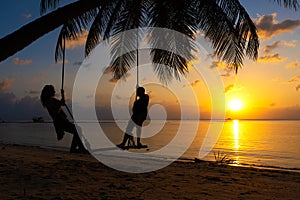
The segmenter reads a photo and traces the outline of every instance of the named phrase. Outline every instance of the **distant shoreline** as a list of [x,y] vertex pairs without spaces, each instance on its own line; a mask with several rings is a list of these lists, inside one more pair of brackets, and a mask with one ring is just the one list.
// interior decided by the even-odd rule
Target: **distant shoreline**
[[[300,121],[300,119],[212,119],[182,119],[183,122],[184,121],[231,121],[235,120],[244,121]],[[53,121],[51,120],[46,120],[43,122],[34,122],[31,120],[13,120],[9,121],[2,120],[0,123],[53,123]],[[104,119],[106,120],[92,121],[79,121],[79,123],[94,123],[101,122],[105,123],[117,121],[125,121],[129,119],[120,119],[116,120],[110,119]],[[180,121],[181,119],[168,119],[165,121]],[[158,119],[155,121],[159,121],[163,119]]]

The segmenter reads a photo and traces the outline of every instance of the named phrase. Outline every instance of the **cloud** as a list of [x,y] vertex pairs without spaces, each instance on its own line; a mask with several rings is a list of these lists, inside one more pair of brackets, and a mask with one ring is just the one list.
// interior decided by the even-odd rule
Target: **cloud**
[[[59,60],[53,65],[57,66],[55,65],[62,65],[63,64],[63,60]],[[65,64],[67,64],[69,63],[69,60],[65,59],[64,63],[65,61]]]
[[262,38],[267,39],[282,33],[291,32],[297,28],[300,27],[300,20],[292,20],[288,19],[281,22],[277,22],[275,19],[277,14],[276,13],[272,13],[274,14],[258,16],[260,17],[254,21],[258,30],[258,33],[261,39]]
[[231,85],[226,86],[224,90],[225,94],[226,93],[234,89],[235,85],[234,87],[234,84],[229,84]]
[[25,93],[27,93],[31,95],[39,95],[40,93],[40,91],[31,90],[29,91],[25,91]]
[[22,14],[22,17],[25,19],[29,19],[33,16],[32,15],[31,13],[24,13],[26,14]]
[[270,107],[275,107],[276,105],[276,103],[270,103]]
[[228,71],[223,74],[220,75],[223,77],[230,77],[231,75],[232,74]]
[[27,65],[32,63],[32,60],[22,60],[17,57],[13,59],[13,63],[17,65]]
[[1,92],[0,93],[0,119],[2,120],[10,117],[7,117],[11,115],[13,111],[14,103],[16,97],[13,93]]
[[0,92],[0,119],[3,120],[30,120],[34,117],[41,116],[45,118],[46,119],[50,119],[49,115],[46,110],[42,106],[40,101],[38,97],[36,97],[26,96],[20,99],[16,99],[16,97],[14,93],[2,92]]
[[277,78],[274,78],[270,81],[277,82],[281,82],[283,80],[279,77],[275,77]]
[[217,69],[221,71],[222,71],[222,72],[221,76],[224,77],[230,77],[232,72],[233,72],[233,67],[228,65],[226,62],[222,61],[214,60],[216,61],[213,61],[209,67],[211,69]]
[[296,91],[299,91],[300,89],[300,84],[296,86]]
[[299,61],[297,60],[298,61],[291,62],[286,65],[286,68],[295,68],[300,65]]
[[195,87],[201,83],[201,80],[197,80],[191,83],[192,88],[193,87]]
[[45,73],[35,73],[28,82],[31,84],[35,84],[40,81],[43,80],[41,81],[46,80],[47,80],[47,79],[49,75]]
[[286,83],[291,84],[289,83],[294,83],[300,81],[300,76],[295,76],[293,77],[286,82]]
[[76,61],[78,62],[74,62],[73,65],[74,66],[79,66],[77,67],[81,66],[82,62],[80,61]]
[[277,62],[281,62],[285,60],[286,58],[279,57],[281,56],[277,53],[275,54],[262,56],[258,58],[258,62],[263,63],[268,63],[273,62],[271,63]]
[[202,81],[200,80],[195,80],[195,81],[187,85],[184,85],[183,88],[189,86],[193,87],[194,88],[198,86],[200,84],[201,84]]
[[296,42],[297,44],[298,40],[293,40],[289,42],[283,40],[282,43],[284,46],[291,47],[296,47]]
[[216,69],[215,68],[219,69],[223,69],[227,68],[227,64],[225,62],[221,61],[214,60],[216,61],[213,61],[209,67],[212,69]]
[[264,48],[264,52],[267,53],[268,53],[275,49],[279,47],[280,41],[278,41],[274,42],[274,43],[270,45],[266,45]]
[[115,84],[116,83],[120,80],[119,79],[113,78],[112,78],[108,81]]
[[73,40],[66,40],[66,49],[73,49],[79,46],[83,46],[86,42],[86,37],[87,39],[88,32],[87,30],[83,30],[81,34],[78,34],[77,39]]
[[296,43],[298,42],[297,40],[293,40],[289,42],[288,42],[284,40],[280,40],[273,43],[274,44],[264,46],[263,50],[264,50],[265,53],[269,53],[273,50],[279,47],[279,46],[292,47],[296,47]]
[[13,84],[13,79],[7,78],[0,80],[0,92],[8,91],[12,86]]

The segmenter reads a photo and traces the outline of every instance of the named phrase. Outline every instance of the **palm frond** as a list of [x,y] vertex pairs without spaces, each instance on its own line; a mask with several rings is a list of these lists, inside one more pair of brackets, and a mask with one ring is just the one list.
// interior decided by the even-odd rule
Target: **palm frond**
[[219,0],[213,1],[207,0],[197,1],[195,5],[198,14],[197,18],[199,29],[203,31],[205,35],[211,42],[217,56],[230,65],[234,67],[235,71],[237,71],[239,67],[243,65],[243,62],[245,55],[251,59],[257,60],[259,43],[256,28],[254,24],[249,16],[238,0]]
[[142,33],[136,29],[137,30],[126,31],[128,32],[123,32],[112,37],[111,46],[111,68],[115,79],[119,79],[124,75],[132,68],[136,60],[137,39],[140,38]]
[[117,1],[112,1],[112,7],[106,12],[109,17],[107,21],[105,22],[105,26],[106,26],[103,34],[103,38],[104,40],[109,38],[111,36],[111,32],[116,22],[120,16],[121,10],[122,12],[122,7],[125,2],[126,1],[120,0],[115,0]]
[[114,59],[109,68],[113,74],[113,78],[117,80],[122,78],[126,77],[127,72],[131,69],[133,65],[131,65],[135,62],[136,58],[136,51],[131,51],[126,53],[125,53],[121,56],[120,56],[115,59]]
[[89,11],[84,13],[83,15],[77,17],[70,20],[64,24],[60,32],[57,42],[55,53],[55,61],[57,62],[58,59],[62,58],[63,53],[64,49],[64,45],[63,45],[65,40],[75,40],[78,38],[78,34],[82,33],[83,30],[87,29],[87,28],[89,24],[94,18],[97,12],[96,13],[96,9],[93,9]]
[[296,10],[298,10],[300,6],[298,2],[298,0],[273,0],[273,1],[278,3],[276,4],[282,5],[283,3],[284,7]]
[[[114,16],[118,15],[118,17],[114,19],[114,17],[108,22],[108,26],[105,31],[104,36],[106,38],[109,34],[113,35],[112,50],[111,48],[112,61],[111,68],[114,74],[114,78],[118,79],[122,77],[133,66],[136,61],[136,52],[137,46],[143,34],[142,31],[137,29],[133,30],[135,28],[143,26],[146,24],[146,19],[144,14],[146,11],[148,3],[147,4],[148,0],[127,0],[123,4],[117,5],[119,12],[112,12]],[[115,20],[114,25],[111,25],[113,20]]]
[[[180,80],[180,76],[186,74],[188,71],[188,62],[194,58],[193,54],[192,54],[195,49],[194,37],[196,25],[192,11],[190,1],[181,0],[175,1],[166,0],[168,1],[154,1],[151,6],[149,12],[149,16],[152,20],[149,26],[158,27],[162,27],[170,29],[175,31],[168,31],[164,33],[157,31],[151,32],[149,42],[153,48],[151,51],[151,57],[154,64],[154,68],[159,77],[160,80],[165,83],[169,82],[174,77]],[[167,46],[168,50],[162,50],[166,48]],[[186,37],[182,37],[183,33]]]
[[190,60],[194,59],[193,52],[195,50],[194,41],[190,38],[185,35],[175,31],[164,31],[164,29],[155,29],[151,31],[149,37],[149,42],[151,45],[152,49],[150,53],[156,74],[159,76],[160,81],[166,83],[172,80],[173,76],[179,81],[181,75],[185,75],[188,71],[188,64]]
[[104,0],[106,1],[102,1],[102,4],[97,15],[90,28],[87,38],[85,48],[85,56],[89,55],[89,54],[96,46],[99,42],[104,31],[106,26],[105,26],[107,21],[109,20],[111,11],[111,3],[108,3],[111,1]]
[[180,77],[188,72],[188,60],[183,57],[173,52],[168,51],[159,49],[154,49],[151,51],[151,55],[154,67],[154,71],[155,71],[159,79],[162,83],[166,84],[172,80],[174,76],[176,80],[180,80]]
[[54,9],[58,7],[60,3],[60,0],[41,0],[40,3],[40,13],[41,15],[46,13],[46,11],[50,9]]
[[90,29],[87,41],[85,50],[85,54],[88,55],[91,50],[99,43],[100,39],[104,40],[109,38],[109,37],[124,31],[129,30],[134,28],[146,26],[146,11],[149,5],[150,5],[149,0],[132,0],[122,1],[118,0],[114,1],[106,0],[101,2],[101,8]]
[[136,28],[145,26],[146,22],[146,19],[144,13],[145,13],[147,8],[147,4],[145,0],[127,0],[122,6],[121,10],[120,11],[120,15],[118,19],[112,29],[112,35],[114,35],[122,32],[128,30]]

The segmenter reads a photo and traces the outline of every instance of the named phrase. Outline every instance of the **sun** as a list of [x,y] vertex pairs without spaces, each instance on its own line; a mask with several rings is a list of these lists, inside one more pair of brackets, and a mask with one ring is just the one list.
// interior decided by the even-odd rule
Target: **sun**
[[243,108],[243,104],[241,100],[237,98],[235,99],[230,100],[228,106],[231,111],[238,111],[242,109]]

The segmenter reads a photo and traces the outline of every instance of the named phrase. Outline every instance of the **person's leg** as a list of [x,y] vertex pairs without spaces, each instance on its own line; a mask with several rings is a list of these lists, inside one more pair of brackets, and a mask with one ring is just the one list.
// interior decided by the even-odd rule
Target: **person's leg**
[[[64,126],[65,131],[70,133],[73,134],[73,138],[71,143],[70,152],[81,152],[86,151],[86,150],[82,142],[81,141],[75,125],[74,124],[70,122],[66,122]],[[78,146],[78,150],[77,148]]]
[[142,146],[141,139],[142,125],[144,121],[145,120],[139,120],[139,122],[138,120],[136,124],[137,136],[137,147],[145,146],[143,144]]
[[81,140],[80,140],[83,145],[84,148],[87,149],[91,149],[91,145],[90,144],[86,138],[82,137],[82,130],[80,126],[76,124],[75,125],[79,138],[81,138]]
[[127,140],[131,138],[132,136],[132,132],[134,125],[134,123],[132,119],[130,119],[128,123],[126,129],[126,133],[125,131],[123,139],[121,143],[117,145],[118,147],[123,149],[125,147]]
[[142,126],[136,124],[137,139],[137,146],[141,146],[140,137],[141,139],[141,132]]

